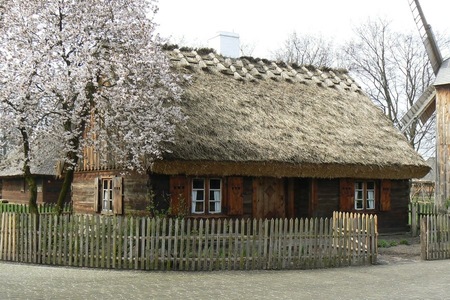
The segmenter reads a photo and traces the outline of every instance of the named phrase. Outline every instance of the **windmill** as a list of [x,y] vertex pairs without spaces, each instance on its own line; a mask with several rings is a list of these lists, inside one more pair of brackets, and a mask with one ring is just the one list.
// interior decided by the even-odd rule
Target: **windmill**
[[403,133],[417,118],[423,125],[436,111],[436,169],[435,204],[439,210],[445,210],[445,205],[446,201],[450,196],[450,162],[448,158],[450,154],[450,60],[443,60],[430,25],[426,21],[424,14],[420,5],[419,0],[409,0],[409,4],[416,24],[434,72],[436,76],[435,81],[432,86],[429,86],[404,116],[401,120],[401,129]]

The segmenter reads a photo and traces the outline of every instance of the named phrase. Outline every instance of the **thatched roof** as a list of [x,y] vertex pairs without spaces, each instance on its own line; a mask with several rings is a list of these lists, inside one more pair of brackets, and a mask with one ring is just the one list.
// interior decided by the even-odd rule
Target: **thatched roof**
[[176,143],[163,161],[155,163],[153,171],[169,174],[240,175],[317,177],[404,178],[421,177],[428,172],[429,167],[385,116],[360,89],[345,71],[329,70],[289,66],[268,61],[247,58],[231,59],[212,53],[201,55],[195,52],[181,52],[177,49],[168,53],[175,68],[180,72],[193,75],[185,87],[183,110],[189,118],[185,126],[178,128]]

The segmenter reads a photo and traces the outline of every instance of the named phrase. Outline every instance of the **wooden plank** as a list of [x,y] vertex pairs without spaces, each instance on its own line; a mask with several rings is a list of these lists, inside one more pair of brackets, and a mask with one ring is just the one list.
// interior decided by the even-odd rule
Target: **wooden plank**
[[191,247],[192,243],[191,242],[191,219],[189,219],[187,220],[186,243],[186,251],[185,268],[182,270],[190,270],[190,253],[194,251],[193,250]]
[[185,223],[186,223],[185,219],[182,219],[178,222],[180,222],[179,240],[178,265],[178,270],[184,270],[184,260],[187,256],[186,247],[185,227]]
[[140,244],[140,251],[139,255],[140,265],[139,269],[141,270],[145,270],[145,261],[146,263],[145,256],[145,248],[147,239],[146,238],[147,236],[146,231],[147,225],[146,227],[147,220],[145,217],[141,217],[143,218],[140,218],[140,232],[139,236]]
[[166,270],[171,270],[173,265],[173,262],[171,258],[172,256],[172,233],[173,227],[172,220],[170,217],[168,220],[168,232],[166,233],[167,241],[167,253],[166,255],[167,259],[166,266]]
[[161,249],[160,256],[160,264],[161,270],[164,270],[165,268],[165,261],[166,251],[165,247],[166,245],[166,241],[165,237],[167,236],[167,227],[166,218],[163,218],[162,221],[161,233],[160,240]]
[[122,267],[123,269],[127,269],[129,268],[128,259],[128,250],[129,242],[128,244],[129,222],[129,218],[127,217],[125,217],[123,221],[123,234],[121,238],[122,240],[122,251],[121,249],[122,255]]

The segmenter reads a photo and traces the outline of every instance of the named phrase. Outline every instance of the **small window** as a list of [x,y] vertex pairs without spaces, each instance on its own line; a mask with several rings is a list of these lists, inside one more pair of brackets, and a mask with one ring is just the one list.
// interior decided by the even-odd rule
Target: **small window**
[[102,179],[102,211],[107,212],[112,212],[113,210],[113,183],[111,178],[105,178],[107,179]]
[[354,205],[355,210],[374,210],[375,208],[375,182],[371,181],[366,182],[364,181],[358,181],[356,182],[355,183],[355,207]]
[[204,213],[212,214],[221,213],[222,183],[222,179],[216,179],[196,178],[192,180],[192,210],[191,210],[193,214],[206,214]]
[[192,213],[196,214],[200,214],[204,213],[205,195],[205,180],[203,179],[193,179],[192,184]]

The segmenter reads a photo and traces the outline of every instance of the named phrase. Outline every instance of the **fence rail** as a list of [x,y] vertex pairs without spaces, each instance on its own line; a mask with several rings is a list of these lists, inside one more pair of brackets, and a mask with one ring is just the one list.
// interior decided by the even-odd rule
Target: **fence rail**
[[36,216],[28,214],[2,213],[1,217],[0,244],[0,260],[42,264],[102,268],[150,270],[215,270],[292,269],[343,266],[375,263],[377,256],[377,216],[343,213],[335,213],[332,218],[326,219],[224,220],[139,218],[123,217],[110,217],[95,215],[42,215]]
[[421,220],[421,258],[425,260],[450,259],[450,215],[446,214],[441,214],[439,215],[432,215],[424,216]]

